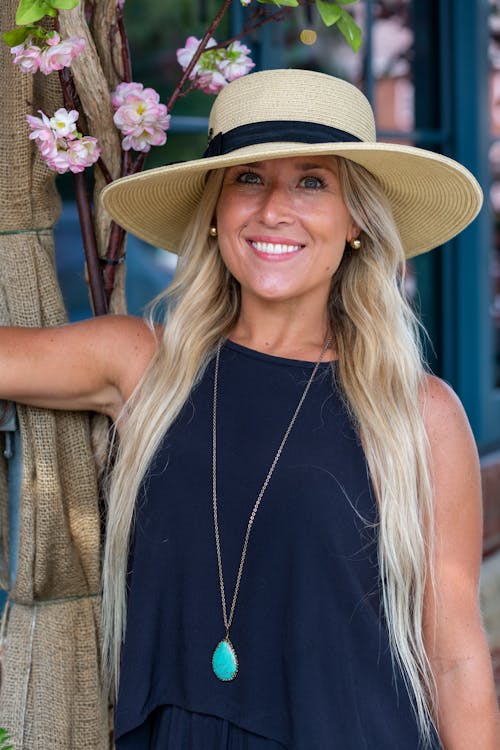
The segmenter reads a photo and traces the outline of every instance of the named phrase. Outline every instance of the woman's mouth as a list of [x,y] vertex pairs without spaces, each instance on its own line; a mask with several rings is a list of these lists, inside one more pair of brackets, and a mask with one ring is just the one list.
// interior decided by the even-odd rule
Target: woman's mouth
[[250,240],[249,243],[256,252],[260,254],[278,256],[286,256],[295,253],[303,248],[303,245],[299,244],[280,243],[276,242],[258,241],[254,241]]

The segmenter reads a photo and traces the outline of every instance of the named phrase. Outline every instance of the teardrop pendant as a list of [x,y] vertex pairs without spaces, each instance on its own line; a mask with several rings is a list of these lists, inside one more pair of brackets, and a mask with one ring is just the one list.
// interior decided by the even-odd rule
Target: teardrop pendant
[[229,681],[233,680],[238,672],[238,661],[235,649],[227,636],[218,643],[213,653],[212,660],[212,665],[215,675],[222,681]]

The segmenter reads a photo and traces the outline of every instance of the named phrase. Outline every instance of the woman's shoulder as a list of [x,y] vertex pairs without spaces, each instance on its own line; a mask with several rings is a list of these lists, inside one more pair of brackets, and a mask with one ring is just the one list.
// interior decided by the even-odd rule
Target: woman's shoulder
[[424,380],[421,395],[421,408],[428,439],[430,454],[430,460],[437,505],[452,516],[468,507],[472,515],[477,516],[480,506],[481,486],[478,453],[473,433],[464,408],[458,396],[446,382],[434,375],[427,375]]
[[471,428],[464,408],[458,396],[451,386],[442,379],[430,373],[426,373],[423,379],[420,395],[421,410],[430,442],[446,439],[447,443],[454,435],[456,439],[473,438]]
[[135,335],[137,336],[154,337],[152,328],[148,321],[143,318],[125,314],[109,314],[92,318],[73,324],[67,324],[68,327],[77,327],[92,329],[103,333],[107,332],[126,337]]
[[121,377],[128,385],[125,390],[131,392],[141,377],[157,350],[160,333],[160,328],[151,326],[145,319],[124,315],[107,315],[89,321],[88,336],[95,335],[101,342],[100,346],[104,356],[114,360],[116,369],[121,371]]
[[156,349],[159,329],[152,327],[145,319],[126,315],[117,315],[111,314],[97,317],[66,326],[62,326],[60,330],[67,329],[68,335],[73,336],[73,331],[78,332],[78,336],[83,340],[87,339],[96,345],[100,342],[101,347],[107,349],[108,353],[117,355],[120,350],[127,357],[133,354],[144,354],[151,359]]
[[60,344],[66,344],[66,349],[69,353],[77,347],[83,357],[88,356],[93,362],[96,369],[102,373],[102,380],[116,385],[124,402],[128,399],[141,379],[156,351],[161,334],[144,319],[125,315],[106,315],[61,327],[56,335],[61,335]]

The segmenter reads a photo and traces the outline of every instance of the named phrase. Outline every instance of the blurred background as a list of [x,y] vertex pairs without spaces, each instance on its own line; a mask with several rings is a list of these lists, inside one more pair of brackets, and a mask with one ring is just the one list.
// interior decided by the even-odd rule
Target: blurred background
[[[417,145],[455,158],[471,170],[484,188],[485,203],[477,220],[454,241],[408,263],[407,290],[431,337],[425,345],[430,368],[453,386],[466,408],[481,456],[485,505],[485,531],[483,577],[483,606],[499,682],[500,675],[500,0],[364,0],[349,8],[364,31],[361,52],[353,54],[337,30],[324,27],[314,9],[297,8],[286,22],[267,26],[242,40],[250,46],[257,70],[281,67],[303,67],[330,73],[351,81],[363,90],[374,106],[380,139]],[[157,89],[165,103],[181,74],[174,54],[189,35],[200,36],[221,3],[211,0],[126,0],[125,11],[132,54],[134,79]],[[65,300],[72,320],[91,315],[83,274],[83,254],[72,196],[71,177],[58,179],[65,206],[56,231],[57,262]],[[165,147],[151,150],[146,167],[200,156],[205,148],[207,117],[213,98],[197,91],[178,101]],[[175,256],[129,237],[127,255],[127,293],[130,313],[141,314],[148,301],[167,285],[175,267]],[[233,0],[231,12],[217,34],[217,41],[239,33],[249,11]]]

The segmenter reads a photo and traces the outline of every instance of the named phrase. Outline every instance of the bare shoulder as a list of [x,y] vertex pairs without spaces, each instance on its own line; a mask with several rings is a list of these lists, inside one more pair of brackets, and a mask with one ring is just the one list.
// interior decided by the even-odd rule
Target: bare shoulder
[[144,319],[125,315],[106,315],[82,323],[88,330],[84,332],[91,337],[95,335],[102,345],[119,348],[125,356],[136,355],[150,359],[153,355],[156,348],[156,334]]
[[430,458],[435,497],[436,531],[443,532],[443,536],[450,548],[448,552],[450,557],[457,555],[459,550],[462,557],[472,558],[475,562],[476,568],[481,545],[482,519],[481,482],[478,453],[471,427],[461,401],[451,387],[439,378],[428,374],[421,394],[422,412],[430,446]]
[[82,354],[91,352],[110,366],[114,363],[119,366],[121,362],[127,362],[130,367],[134,359],[139,364],[149,361],[153,355],[156,347],[155,335],[147,323],[142,319],[124,315],[106,315],[75,323],[68,324],[50,329],[40,329],[40,336],[52,338],[54,346],[64,346],[70,348],[79,347]]
[[145,320],[131,316],[119,315],[109,315],[82,322],[81,335],[88,340],[88,346],[92,347],[101,361],[106,363],[106,369],[113,374],[113,379],[119,386],[125,399],[130,395],[139,381],[151,360],[157,348],[157,331],[151,328]]
[[427,374],[420,395],[421,409],[431,447],[441,445],[449,447],[453,444],[456,448],[463,443],[464,447],[474,445],[474,440],[471,428],[463,406],[459,398],[452,388],[445,381],[431,374]]

